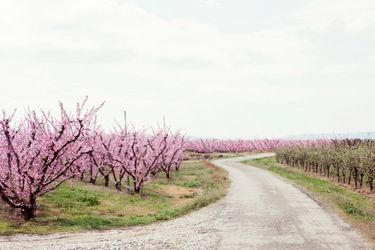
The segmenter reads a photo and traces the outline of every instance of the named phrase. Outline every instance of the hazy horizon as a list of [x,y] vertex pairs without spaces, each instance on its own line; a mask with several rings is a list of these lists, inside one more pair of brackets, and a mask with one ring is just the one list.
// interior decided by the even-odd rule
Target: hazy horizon
[[182,1],[110,0],[22,1],[3,0],[0,4],[0,84],[1,88],[0,108],[10,112],[16,107],[21,114],[25,107],[57,110],[59,99],[73,109],[76,102],[89,95],[89,104],[106,103],[99,113],[99,122],[109,129],[115,120],[123,122],[123,110],[127,111],[129,121],[140,127],[154,126],[166,119],[167,124],[191,136],[210,138],[272,138],[308,134],[335,134],[366,133],[375,131],[375,117],[368,110],[375,106],[375,2],[370,0],[253,1],[243,0],[202,0]]

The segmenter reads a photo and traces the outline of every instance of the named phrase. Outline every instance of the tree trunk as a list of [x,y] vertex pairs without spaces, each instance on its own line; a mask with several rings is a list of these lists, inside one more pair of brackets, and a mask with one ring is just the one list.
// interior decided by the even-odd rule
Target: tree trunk
[[96,178],[91,177],[90,179],[90,183],[93,184],[97,183],[96,182]]
[[116,181],[115,188],[119,191],[121,191],[121,181],[117,182]]
[[373,189],[373,180],[374,179],[370,178],[368,180],[370,186],[370,190],[372,193]]
[[36,200],[32,198],[31,197],[31,202],[30,206],[25,206],[21,208],[21,213],[25,221],[29,221],[34,218],[35,218],[36,214]]
[[353,173],[353,176],[355,184],[355,187],[357,190],[358,186],[358,171],[356,168]]
[[138,194],[140,193],[142,186],[142,184],[140,183],[134,182],[134,186],[133,184],[134,188],[134,192]]
[[351,184],[351,180],[352,172],[350,171],[349,173],[348,182],[349,186]]
[[109,187],[109,175],[104,175],[105,185],[105,187]]
[[35,210],[34,208],[30,208],[26,207],[21,209],[21,213],[25,221],[29,221],[34,218],[35,218]]
[[363,183],[364,174],[362,172],[360,175],[360,186],[362,189]]
[[130,185],[130,177],[131,176],[127,175],[127,193],[130,194],[131,194]]

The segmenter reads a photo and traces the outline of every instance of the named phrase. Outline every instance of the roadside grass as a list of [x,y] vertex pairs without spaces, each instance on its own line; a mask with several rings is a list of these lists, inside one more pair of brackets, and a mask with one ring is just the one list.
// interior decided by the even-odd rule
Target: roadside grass
[[217,152],[209,153],[198,153],[189,151],[185,153],[185,159],[190,160],[198,160],[211,159],[230,158],[245,156],[249,155],[251,153],[221,153]]
[[210,157],[215,159],[222,158],[231,158],[243,156],[249,155],[249,153],[212,153],[211,152]]
[[143,195],[133,195],[110,188],[74,181],[62,185],[52,192],[45,195],[38,200],[37,219],[24,223],[16,222],[14,213],[2,201],[0,205],[0,235],[10,235],[19,233],[36,234],[45,234],[59,232],[76,232],[97,229],[107,229],[118,227],[147,224],[171,219],[212,203],[224,196],[229,185],[229,180],[227,176],[227,172],[209,163],[200,161],[185,161],[179,172],[174,172],[171,180],[166,179],[162,173],[144,188]]
[[317,201],[321,205],[336,213],[346,221],[360,231],[367,239],[370,245],[374,248],[375,246],[375,202],[365,195],[353,191],[327,179],[321,178],[317,176],[313,176],[301,170],[293,168],[277,163],[275,157],[268,157],[270,158],[265,158],[246,161],[243,163],[256,167],[262,168],[270,171],[285,178],[293,183],[304,191]]

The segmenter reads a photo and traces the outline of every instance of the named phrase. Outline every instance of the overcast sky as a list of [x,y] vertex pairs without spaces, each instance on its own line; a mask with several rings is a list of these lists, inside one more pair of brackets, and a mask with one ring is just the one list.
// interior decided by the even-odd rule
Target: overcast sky
[[17,107],[22,114],[23,107],[57,109],[58,99],[71,106],[88,94],[91,104],[98,104],[105,99],[106,103],[98,117],[105,127],[110,127],[115,119],[122,121],[122,111],[127,109],[129,120],[139,126],[153,126],[165,117],[168,124],[193,136],[228,138],[276,137],[290,134],[375,131],[375,0],[136,0],[0,0],[0,108],[9,110]]

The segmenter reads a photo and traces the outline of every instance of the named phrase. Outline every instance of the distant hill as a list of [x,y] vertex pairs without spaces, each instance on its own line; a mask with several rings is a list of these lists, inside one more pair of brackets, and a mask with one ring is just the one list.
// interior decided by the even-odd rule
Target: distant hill
[[354,139],[375,139],[375,132],[360,132],[356,133],[332,133],[312,134],[305,134],[286,136],[281,139],[301,140],[325,139],[343,139],[347,138]]

